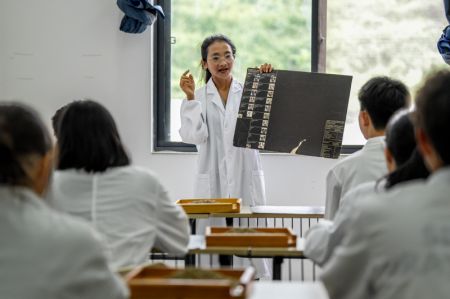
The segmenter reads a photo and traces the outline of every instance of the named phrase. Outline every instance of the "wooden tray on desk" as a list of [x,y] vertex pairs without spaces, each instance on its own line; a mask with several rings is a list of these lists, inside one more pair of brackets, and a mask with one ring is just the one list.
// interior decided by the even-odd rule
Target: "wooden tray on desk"
[[251,247],[295,247],[297,238],[297,237],[290,228],[243,228],[221,227],[207,227],[205,238],[207,247]]
[[217,213],[236,213],[240,212],[241,202],[241,198],[212,198],[208,199],[181,199],[175,202],[179,205],[185,210],[187,214]]
[[129,273],[125,278],[128,284],[131,294],[130,299],[173,299],[171,298],[184,299],[215,298],[220,299],[243,299],[249,296],[255,275],[255,270],[251,267],[244,269],[201,269],[207,271],[216,275],[219,274],[225,277],[218,279],[219,278],[209,279],[203,278],[199,279],[173,278],[170,277],[185,270],[184,269],[168,268],[154,268],[150,267],[137,268]]

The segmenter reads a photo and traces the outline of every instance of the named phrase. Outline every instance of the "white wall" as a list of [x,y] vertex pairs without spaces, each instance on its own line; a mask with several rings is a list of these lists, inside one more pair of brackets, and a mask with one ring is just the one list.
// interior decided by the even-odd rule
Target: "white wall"
[[[50,118],[56,109],[71,100],[86,97],[93,98],[103,103],[112,113],[118,124],[120,132],[136,164],[150,167],[156,172],[175,198],[192,196],[193,177],[196,166],[196,154],[151,153],[152,114],[151,109],[151,56],[152,42],[150,30],[138,35],[126,34],[118,30],[122,15],[114,1],[110,0],[46,0],[34,1],[0,0],[0,100],[18,100],[34,105],[50,125]],[[324,181],[327,170],[336,161],[327,159],[273,154],[264,154],[262,160],[266,175],[266,182],[269,204],[287,205],[291,204],[308,205],[322,205],[324,196]]]

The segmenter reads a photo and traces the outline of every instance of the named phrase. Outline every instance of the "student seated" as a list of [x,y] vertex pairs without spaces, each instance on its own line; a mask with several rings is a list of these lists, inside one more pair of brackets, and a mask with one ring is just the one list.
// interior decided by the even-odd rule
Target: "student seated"
[[183,210],[170,199],[166,190],[153,173],[146,169],[130,165],[130,160],[121,141],[114,120],[106,108],[94,101],[84,100],[70,103],[64,108],[56,130],[58,142],[59,158],[49,198],[49,203],[57,209],[89,221],[95,229],[99,231],[105,239],[111,254],[111,265],[113,269],[141,264],[147,261],[150,249],[154,247],[171,254],[182,255],[186,253],[190,232],[187,217]]
[[323,269],[322,278],[331,298],[381,298],[385,299],[418,298],[448,298],[450,291],[449,277],[450,269],[450,154],[450,140],[448,136],[450,129],[450,71],[441,71],[430,77],[421,88],[416,96],[415,128],[418,147],[431,174],[427,180],[407,183],[396,186],[389,191],[369,196],[357,202],[348,225],[349,229],[341,244],[335,249],[333,255]]
[[90,226],[79,220],[50,209],[41,198],[45,191],[51,175],[53,154],[50,136],[42,121],[32,109],[23,105],[3,102],[0,106],[0,268],[0,298],[30,298],[37,299],[60,298],[128,298],[128,291],[121,279],[109,270],[107,259],[102,250],[102,245],[99,238]]
[[426,168],[423,160],[416,150],[416,145],[413,125],[410,114],[407,110],[402,110],[395,114],[389,122],[386,128],[386,143],[385,154],[387,167],[390,173],[385,177],[377,181],[366,182],[358,186],[346,193],[341,202],[341,206],[338,211],[333,221],[324,220],[314,226],[307,232],[304,252],[306,256],[322,266],[327,262],[334,250],[342,241],[346,233],[349,229],[348,224],[354,213],[353,208],[356,202],[369,195],[383,192],[400,183],[417,179],[424,179],[428,177],[429,173]]
[[359,92],[358,98],[360,103],[359,124],[362,133],[367,142],[361,150],[338,162],[328,173],[326,180],[326,192],[325,215],[325,219],[333,219],[339,207],[341,198],[351,189],[362,183],[375,180],[387,173],[386,165],[384,157],[384,133],[386,125],[391,116],[398,110],[409,106],[410,96],[408,89],[402,82],[386,77],[376,77],[371,79],[363,85]]

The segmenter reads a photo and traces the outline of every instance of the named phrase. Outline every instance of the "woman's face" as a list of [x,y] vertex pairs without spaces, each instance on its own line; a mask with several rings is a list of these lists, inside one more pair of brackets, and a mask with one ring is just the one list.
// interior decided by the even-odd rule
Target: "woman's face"
[[208,47],[207,52],[207,57],[206,61],[207,62],[203,61],[203,67],[209,70],[213,78],[222,79],[228,79],[232,77],[231,74],[234,63],[234,57],[231,48],[229,44],[223,41],[215,41]]

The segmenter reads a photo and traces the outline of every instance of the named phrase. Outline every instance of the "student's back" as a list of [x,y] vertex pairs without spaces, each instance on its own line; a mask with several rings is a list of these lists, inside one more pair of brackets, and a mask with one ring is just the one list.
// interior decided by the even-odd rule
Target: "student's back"
[[102,233],[111,252],[111,266],[116,269],[126,266],[143,264],[148,260],[149,250],[153,247],[175,254],[185,254],[189,231],[184,213],[169,200],[167,192],[152,173],[145,169],[131,166],[122,167],[115,167],[100,173],[88,173],[77,170],[68,170],[56,171],[53,181],[53,186],[50,194],[52,205],[57,209],[89,221],[96,230]]
[[341,198],[351,189],[362,183],[376,180],[387,173],[386,163],[384,157],[384,134],[385,128],[389,119],[396,111],[409,105],[409,92],[406,86],[402,82],[385,77],[376,77],[369,80],[361,89],[358,96],[360,102],[361,110],[359,114],[359,122],[361,130],[367,142],[361,150],[348,157],[338,162],[328,173],[326,180],[326,189],[325,218],[329,219],[333,219],[339,207]]
[[51,141],[42,122],[30,109],[16,104],[4,104],[0,105],[0,279],[0,298],[31,298],[36,299],[59,298],[126,298],[128,293],[122,280],[109,270],[106,257],[103,252],[100,241],[92,229],[84,223],[71,217],[49,209],[40,197],[46,189],[51,170]]
[[59,159],[49,198],[50,204],[56,208],[86,220],[104,237],[111,255],[111,265],[113,269],[141,264],[147,261],[149,252],[152,247],[174,254],[185,254],[189,238],[189,226],[185,213],[169,199],[167,192],[156,177],[150,171],[130,165],[130,161],[121,142],[114,120],[108,111],[98,103],[86,100],[73,102],[66,106],[58,119],[55,130],[58,138]]
[[[394,186],[409,181],[419,179],[426,179],[429,173],[425,166],[422,158],[417,152],[413,125],[410,112],[403,110],[395,114],[390,120],[386,129],[386,138],[385,159],[389,174],[385,177],[376,181],[365,182],[347,192],[341,201],[341,205],[333,221],[323,220],[319,223],[313,226],[306,234],[306,242],[304,252],[306,256],[321,266],[327,262],[334,250],[342,241],[347,233],[353,229],[360,229],[357,227],[349,227],[348,224],[355,213],[354,208],[355,203],[372,194],[377,194],[381,192],[385,192]],[[380,221],[383,221],[383,215],[380,215]]]
[[447,298],[450,291],[448,280],[450,269],[450,249],[449,234],[450,204],[449,200],[450,188],[450,172],[448,168],[436,174],[424,183],[417,182],[400,185],[390,192],[373,195],[356,202],[348,226],[353,228],[347,232],[342,245],[336,248],[332,257],[325,267],[321,278],[329,289],[331,298],[409,298]]
[[393,187],[390,191],[368,197],[356,203],[355,210],[348,226],[353,228],[335,251],[330,261],[326,264],[321,278],[325,284],[332,298],[447,298],[450,293],[450,285],[448,281],[450,270],[450,246],[449,237],[450,225],[448,220],[450,216],[450,143],[447,137],[450,129],[450,71],[438,73],[431,77],[419,91],[416,101],[416,138],[421,154],[432,174],[425,182],[413,182]]
[[37,299],[60,298],[125,298],[126,290],[119,278],[109,271],[103,248],[90,227],[82,222],[49,209],[41,199],[31,192],[23,188],[8,188],[0,187],[0,238],[2,242],[0,253],[0,293],[2,298],[30,298]]

